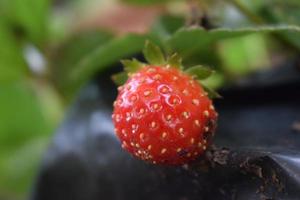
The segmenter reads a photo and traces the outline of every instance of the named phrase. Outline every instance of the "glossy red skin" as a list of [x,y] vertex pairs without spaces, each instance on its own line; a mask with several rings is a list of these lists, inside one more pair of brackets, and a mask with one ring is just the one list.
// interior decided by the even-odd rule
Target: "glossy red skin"
[[[114,104],[113,120],[116,133],[122,143],[122,147],[140,159],[147,160],[153,163],[174,165],[183,164],[195,159],[205,151],[210,143],[215,130],[216,124],[217,114],[212,105],[212,101],[207,96],[200,84],[189,76],[178,70],[173,68],[160,67],[154,66],[149,66],[142,69],[130,77],[124,86],[119,88],[119,94]],[[172,119],[167,119],[169,114]]]

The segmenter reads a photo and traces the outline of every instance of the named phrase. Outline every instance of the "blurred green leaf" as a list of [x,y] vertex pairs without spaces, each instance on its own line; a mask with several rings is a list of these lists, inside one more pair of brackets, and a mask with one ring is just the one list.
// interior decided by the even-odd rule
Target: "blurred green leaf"
[[[42,113],[40,105],[36,96],[27,84],[21,81],[19,82],[4,84],[0,84],[0,164],[0,190],[5,190],[8,192],[20,193],[25,192],[31,180],[34,171],[30,171],[31,167],[35,165],[38,159],[34,155],[41,153],[40,149],[29,145],[34,139],[42,137],[46,137],[51,130],[49,125],[45,118],[44,114]],[[19,149],[26,146],[29,148],[34,148],[26,157],[25,155],[26,151]],[[12,160],[22,160],[22,162],[17,163]]]
[[163,15],[165,16],[162,16],[158,17],[154,24],[152,25],[151,29],[151,33],[154,37],[158,38],[158,40],[162,41],[166,40],[176,31],[180,28],[184,26],[184,18],[179,16]]
[[35,42],[38,46],[42,44],[45,40],[47,36],[47,29],[49,10],[50,3],[49,0],[11,0],[7,2],[8,9],[7,14],[13,24],[18,30],[23,32],[29,37],[31,41]]
[[24,199],[24,194],[29,195],[31,188],[34,183],[34,178],[38,170],[42,155],[46,149],[49,141],[49,137],[41,136],[36,136],[30,140],[14,149],[5,152],[1,152],[0,167],[0,197],[4,194],[10,197],[7,199]]
[[74,68],[74,66],[78,64],[82,58],[88,55],[100,46],[105,44],[111,40],[113,36],[112,34],[107,32],[101,31],[93,31],[89,32],[84,32],[80,34],[73,36],[66,41],[59,48],[55,50],[51,60],[52,61],[51,68],[52,74],[52,78],[56,83],[59,87],[65,85],[66,79]]
[[270,57],[269,57],[267,44],[263,36],[259,34],[254,34],[244,37],[237,38],[231,39],[226,39],[220,42],[218,50],[221,57],[223,68],[226,74],[232,77],[236,77],[248,74],[258,69],[270,67]]
[[0,18],[0,84],[4,82],[9,82],[18,80],[22,78],[23,75],[27,73],[27,68],[25,64],[25,62],[22,56],[22,52],[20,46],[16,43],[15,39],[7,28],[6,24],[3,23]]
[[[206,30],[200,27],[196,28],[184,28],[179,30],[171,37],[166,42],[169,47],[180,54],[183,58],[183,62],[189,62],[189,64],[198,64],[198,63],[217,66],[220,64],[214,62],[218,61],[217,49],[215,49],[217,44],[225,39],[236,38],[249,35],[255,33],[288,33],[293,35],[296,37],[300,37],[300,28],[297,26],[263,26],[261,27],[246,28],[234,29],[230,29],[222,28],[210,30]],[[193,63],[190,62],[193,61]]]
[[94,76],[96,72],[101,72],[101,71],[122,59],[142,51],[144,44],[146,37],[147,36],[141,35],[130,34],[125,36],[118,38],[113,39],[103,45],[101,45],[94,50],[88,53],[80,59],[78,63],[74,65],[72,71],[68,75],[64,83],[64,87],[66,92],[71,92],[71,95],[80,88],[82,84],[83,84]]
[[[260,8],[257,12],[258,16],[259,14],[265,22],[271,24],[289,24],[300,25],[300,1],[296,0],[287,0],[283,1],[279,0],[265,0],[267,1],[263,1],[263,3]],[[300,50],[300,38],[290,33],[281,33],[282,38],[285,42],[289,43],[290,46],[293,46]]]
[[[300,5],[299,1],[295,0],[288,0],[284,1],[278,0],[270,0],[262,1],[256,0],[252,1],[242,0],[226,0],[231,4],[252,23],[259,25],[266,25],[270,24],[274,25],[289,24],[299,25],[299,13]],[[276,38],[282,45],[286,47],[290,50],[294,50],[299,51],[300,49],[300,42],[299,37],[295,37],[295,35],[288,32],[277,32],[273,34],[273,38]]]
[[258,14],[260,14],[267,22],[272,23],[284,22],[286,23],[300,25],[300,15],[299,11],[300,7],[300,1],[296,0],[284,0],[286,1],[278,0],[265,0],[260,6],[258,10]]
[[10,84],[0,84],[0,146],[2,151],[4,147],[5,148],[14,148],[14,147],[24,143],[29,137],[29,139],[35,136],[49,131],[47,124],[43,115],[40,108],[39,103],[32,90],[21,82],[17,82]]

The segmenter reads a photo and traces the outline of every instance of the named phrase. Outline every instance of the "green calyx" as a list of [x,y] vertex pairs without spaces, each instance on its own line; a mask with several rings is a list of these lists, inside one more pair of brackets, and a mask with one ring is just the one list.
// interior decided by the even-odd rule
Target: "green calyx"
[[147,61],[148,62],[153,65],[162,65],[166,64],[166,60],[164,55],[161,49],[156,45],[148,40],[145,42],[145,46],[143,50],[143,54],[145,58]]
[[207,67],[200,65],[195,66],[186,68],[182,64],[182,59],[178,53],[175,53],[169,56],[165,56],[161,48],[148,40],[147,40],[143,49],[143,53],[145,60],[149,63],[144,63],[134,58],[132,59],[120,60],[124,67],[124,71],[116,74],[112,76],[112,80],[118,85],[123,85],[127,80],[130,75],[138,71],[146,66],[152,65],[166,67],[170,67],[178,69],[189,75],[194,79],[198,81],[203,87],[203,88],[208,94],[209,98],[220,98],[221,96],[216,92],[204,85],[201,81],[207,78],[212,75],[214,71]]
[[141,62],[134,58],[135,59],[129,60],[130,59],[126,60],[121,60],[121,64],[122,63],[124,67],[124,71],[128,73],[129,75],[129,73],[133,73],[139,70],[145,66],[146,64]]

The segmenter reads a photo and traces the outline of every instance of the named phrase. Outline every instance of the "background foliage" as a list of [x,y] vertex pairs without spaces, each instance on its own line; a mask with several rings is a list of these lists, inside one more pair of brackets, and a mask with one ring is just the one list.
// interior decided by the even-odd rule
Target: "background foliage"
[[[167,53],[178,52],[183,56],[183,62],[188,65],[205,64],[213,68],[218,72],[204,82],[214,88],[220,88],[232,84],[237,84],[241,78],[256,71],[270,68],[298,56],[300,47],[300,13],[300,0],[268,0],[264,1],[256,0],[251,1],[243,0],[215,0],[211,1],[197,0],[193,1],[149,0],[132,0],[116,1],[94,0],[88,1],[78,0],[74,1],[26,0],[1,0],[0,5],[0,163],[0,199],[17,199],[24,198],[29,192],[34,180],[42,154],[49,143],[51,135],[60,122],[67,107],[76,95],[79,89],[97,74],[118,63],[122,59],[140,53],[146,39],[152,40],[161,46]],[[132,7],[137,10],[141,10],[149,8],[160,11],[153,16],[154,21],[142,32],[118,32],[115,25],[106,26],[90,23],[94,18],[98,20],[105,17],[96,14],[122,4],[124,10]],[[127,25],[133,22],[128,19]]]

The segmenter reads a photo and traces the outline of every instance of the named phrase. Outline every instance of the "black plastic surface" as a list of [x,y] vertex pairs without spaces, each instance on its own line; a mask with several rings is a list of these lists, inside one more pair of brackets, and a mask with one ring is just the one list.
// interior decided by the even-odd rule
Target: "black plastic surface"
[[[147,199],[163,200],[170,199],[174,200],[213,199],[300,199],[300,132],[294,124],[300,122],[300,74],[296,65],[291,65],[278,72],[274,71],[262,73],[244,81],[242,85],[227,89],[221,92],[224,99],[216,100],[216,107],[220,115],[215,141],[216,148],[211,149],[206,155],[193,163],[184,166],[174,167],[151,165],[132,157],[121,149],[120,145],[114,134],[111,119],[111,104],[116,94],[116,89],[109,79],[110,72],[102,75],[96,80],[83,89],[78,98],[69,111],[64,122],[55,135],[52,144],[44,158],[32,197],[35,200],[98,200],[103,199],[120,200]],[[284,80],[277,77],[284,73]]]

